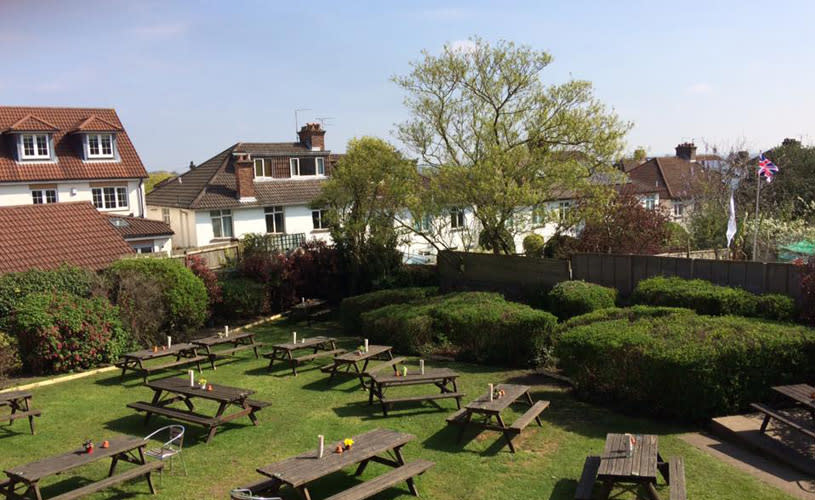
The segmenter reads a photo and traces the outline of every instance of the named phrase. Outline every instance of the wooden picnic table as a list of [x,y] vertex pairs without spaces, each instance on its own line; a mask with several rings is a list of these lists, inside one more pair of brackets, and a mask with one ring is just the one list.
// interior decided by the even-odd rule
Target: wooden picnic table
[[[149,374],[159,371],[170,368],[183,366],[195,363],[200,374],[201,370],[200,362],[207,360],[207,357],[198,355],[196,345],[189,343],[177,343],[168,348],[165,346],[159,346],[157,352],[150,349],[145,349],[128,353],[122,355],[116,365],[122,369],[121,379],[123,379],[128,369],[134,371],[141,373],[145,382]],[[175,361],[159,365],[153,365],[145,366],[144,362],[171,356],[175,356]]]
[[[160,461],[146,463],[144,450],[148,443],[141,438],[131,437],[118,437],[110,439],[108,448],[101,448],[101,441],[96,443],[93,453],[88,453],[82,448],[63,454],[5,470],[8,480],[0,484],[0,491],[8,498],[31,498],[39,500],[43,498],[40,489],[40,481],[51,476],[57,475],[110,457],[111,461],[107,478],[86,485],[53,498],[63,500],[78,498],[140,476],[145,476],[151,493],[155,494],[151,473],[162,468],[165,464]],[[120,474],[115,474],[117,464],[122,461],[138,465]]]
[[[259,359],[258,347],[262,347],[262,343],[255,342],[255,333],[250,331],[244,331],[236,333],[231,333],[227,336],[221,334],[195,340],[192,343],[204,349],[210,361],[212,369],[216,370],[215,363],[216,357],[229,355],[244,350],[253,349],[256,359]],[[233,347],[225,349],[213,350],[214,347],[220,346],[229,344]]]
[[[316,337],[304,338],[299,342],[295,343],[291,342],[285,343],[275,344],[271,352],[264,354],[264,357],[270,360],[267,370],[271,371],[275,361],[289,361],[293,374],[297,377],[297,372],[296,368],[300,364],[323,357],[332,356],[345,353],[345,349],[336,349],[336,341],[333,337],[317,336]],[[300,350],[313,350],[310,354],[295,356],[294,353]]]
[[[369,393],[369,405],[373,404],[374,397],[379,400],[384,416],[388,417],[388,408],[396,403],[408,402],[434,401],[439,399],[454,398],[459,409],[461,408],[461,399],[464,394],[458,392],[456,380],[459,376],[455,371],[446,368],[438,369],[425,369],[424,375],[418,371],[409,372],[405,375],[397,375],[398,372],[375,373],[369,374],[371,381]],[[404,397],[386,397],[385,392],[390,388],[413,385],[434,385],[441,391],[437,393]]]
[[32,408],[31,404],[32,398],[32,394],[27,391],[10,391],[0,393],[0,407],[8,406],[10,409],[10,414],[4,416],[0,416],[2,420],[8,419],[10,426],[15,420],[28,417],[31,434],[35,434],[34,421],[34,417],[41,417],[41,411]]
[[376,493],[401,482],[406,481],[410,492],[416,497],[418,493],[413,478],[431,467],[433,463],[422,460],[406,463],[401,452],[402,446],[415,439],[415,435],[384,429],[377,429],[352,437],[354,443],[351,449],[337,454],[334,449],[343,442],[326,443],[323,458],[318,457],[318,449],[257,469],[259,473],[273,480],[266,488],[274,494],[284,485],[292,487],[306,500],[311,500],[309,485],[315,481],[348,467],[357,465],[355,475],[360,476],[370,461],[393,467],[393,470],[329,498],[332,499],[349,499],[366,498]]
[[[494,430],[502,432],[512,453],[516,452],[512,439],[534,420],[541,426],[539,414],[549,406],[549,401],[540,401],[534,402],[529,392],[531,388],[525,385],[507,384],[499,384],[494,387],[495,392],[503,390],[505,395],[491,399],[488,390],[481,396],[447,418],[447,423],[461,426],[458,439],[460,443],[468,424],[472,424],[487,430]],[[528,404],[529,409],[509,426],[504,421],[501,415],[502,412],[516,402]],[[473,415],[483,416],[484,420],[480,422],[472,422]],[[496,423],[491,423],[494,418]]]
[[348,373],[353,366],[356,375],[359,379],[363,389],[367,388],[365,380],[366,371],[370,361],[375,359],[386,360],[393,360],[392,347],[381,345],[369,345],[367,352],[353,351],[338,355],[333,358],[333,364],[322,368],[324,372],[330,373],[331,379],[344,367]]
[[803,406],[809,411],[811,416],[815,419],[815,387],[805,384],[792,384],[772,387],[773,390],[784,395]]
[[[191,387],[188,379],[177,377],[172,377],[149,382],[147,386],[155,392],[151,402],[137,402],[126,405],[136,410],[145,412],[145,426],[149,421],[150,417],[155,414],[204,426],[208,429],[207,443],[211,440],[220,425],[244,416],[248,416],[254,426],[258,425],[256,412],[269,404],[264,402],[251,400],[248,398],[256,391],[252,390],[212,384],[212,390],[203,389],[198,385]],[[196,398],[217,402],[219,406],[214,416],[205,415],[196,411],[192,400]],[[170,407],[174,402],[183,402],[187,410]],[[239,409],[233,413],[225,414],[226,410],[233,406]]]
[[659,500],[659,496],[654,487],[657,482],[658,472],[668,481],[667,468],[668,464],[662,458],[658,450],[658,437],[654,435],[634,435],[636,442],[629,456],[629,435],[612,433],[607,435],[604,449],[597,474],[597,478],[603,482],[604,498],[608,498],[611,488],[617,484],[636,484],[645,486],[652,499]]
[[307,324],[310,326],[313,318],[323,310],[315,312],[315,310],[327,304],[327,301],[322,299],[310,298],[296,304],[291,307],[291,311],[299,317],[307,320]]

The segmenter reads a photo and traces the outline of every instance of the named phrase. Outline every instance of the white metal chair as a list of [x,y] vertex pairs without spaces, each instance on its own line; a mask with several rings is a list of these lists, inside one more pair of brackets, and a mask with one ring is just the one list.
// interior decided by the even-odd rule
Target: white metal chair
[[[161,461],[169,460],[170,464],[170,471],[172,471],[174,458],[179,457],[186,477],[187,469],[182,455],[183,439],[185,431],[185,427],[181,425],[169,425],[156,430],[144,438],[145,442],[152,439],[162,444],[156,447],[148,447],[145,452],[145,455]],[[159,435],[166,431],[168,441],[161,441],[164,439]],[[163,469],[160,473],[160,483],[162,479]]]
[[269,497],[255,496],[250,489],[244,488],[237,488],[230,491],[230,500],[282,500],[281,497]]

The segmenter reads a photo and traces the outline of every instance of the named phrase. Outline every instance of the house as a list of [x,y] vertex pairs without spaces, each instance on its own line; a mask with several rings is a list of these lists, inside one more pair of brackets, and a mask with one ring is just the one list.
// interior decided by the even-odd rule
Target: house
[[233,145],[197,166],[193,165],[187,172],[158,186],[147,195],[147,218],[166,222],[175,233],[173,243],[176,248],[201,247],[241,238],[248,233],[266,233],[279,235],[281,248],[291,248],[308,239],[316,239],[328,241],[330,237],[323,210],[313,210],[309,205],[318,196],[338,157],[325,148],[325,132],[318,123],[308,123],[299,130],[297,142],[250,143],[242,142]]
[[0,206],[32,205],[86,201],[92,203],[100,212],[111,215],[130,217],[145,217],[144,181],[149,176],[115,110],[106,108],[30,107],[0,106]]
[[46,270],[68,264],[94,270],[104,269],[117,260],[134,252],[110,223],[107,216],[99,213],[89,201],[35,204],[0,207],[0,249],[0,273],[23,271],[34,268]]
[[174,233],[166,222],[137,217],[131,217],[108,214],[108,220],[121,236],[132,248],[137,253],[163,253],[170,256],[172,249],[172,237]]

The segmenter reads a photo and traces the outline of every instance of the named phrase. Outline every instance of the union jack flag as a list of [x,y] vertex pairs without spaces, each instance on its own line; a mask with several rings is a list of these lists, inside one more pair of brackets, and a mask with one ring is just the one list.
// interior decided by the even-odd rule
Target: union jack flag
[[758,174],[766,179],[767,183],[771,182],[774,176],[779,170],[777,166],[762,153],[761,153],[759,158],[758,169]]

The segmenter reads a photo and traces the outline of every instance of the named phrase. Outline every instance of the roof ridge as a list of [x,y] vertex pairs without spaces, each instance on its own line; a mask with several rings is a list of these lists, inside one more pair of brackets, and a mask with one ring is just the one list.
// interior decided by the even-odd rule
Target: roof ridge
[[52,128],[56,130],[59,130],[57,126],[41,118],[37,117],[30,113],[15,122],[9,126],[9,130],[13,130],[20,124],[30,119],[39,122]]
[[[206,188],[217,174],[222,172],[228,164],[231,154],[227,154],[224,159],[219,166],[208,179],[204,186],[189,204],[190,208],[196,208],[196,205],[200,200],[206,192]],[[237,143],[218,154],[222,154],[233,151],[237,147]]]
[[105,119],[94,114],[93,113],[75,127],[75,130],[82,130],[85,125],[93,120],[97,120],[106,124],[110,126],[115,130],[123,130],[120,126],[116,125]]
[[668,194],[670,198],[674,198],[674,194],[672,189],[665,174],[663,167],[659,160],[659,158],[655,158],[656,164],[661,177],[666,187]]

